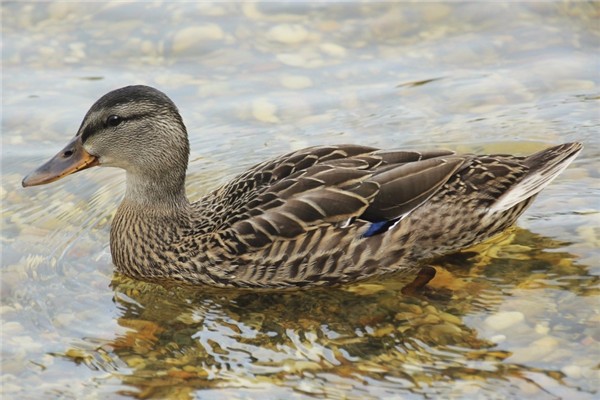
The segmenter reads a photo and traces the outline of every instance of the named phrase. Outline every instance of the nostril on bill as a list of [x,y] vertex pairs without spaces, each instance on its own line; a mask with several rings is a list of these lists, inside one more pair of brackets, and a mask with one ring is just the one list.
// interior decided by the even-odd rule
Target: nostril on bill
[[68,150],[63,153],[63,157],[68,158],[66,157],[71,157],[73,155],[73,151],[72,150]]

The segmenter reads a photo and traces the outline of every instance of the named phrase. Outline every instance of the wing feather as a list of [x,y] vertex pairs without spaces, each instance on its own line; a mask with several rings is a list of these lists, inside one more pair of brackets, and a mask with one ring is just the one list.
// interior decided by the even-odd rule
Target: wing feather
[[216,193],[215,203],[223,204],[229,201],[226,218],[218,224],[214,234],[219,236],[219,242],[234,240],[240,242],[226,247],[236,254],[262,248],[278,240],[290,240],[327,224],[343,229],[358,221],[380,222],[397,220],[417,207],[437,192],[460,167],[465,160],[448,151],[419,152],[413,151],[384,151],[362,146],[327,146],[302,150],[259,165]]

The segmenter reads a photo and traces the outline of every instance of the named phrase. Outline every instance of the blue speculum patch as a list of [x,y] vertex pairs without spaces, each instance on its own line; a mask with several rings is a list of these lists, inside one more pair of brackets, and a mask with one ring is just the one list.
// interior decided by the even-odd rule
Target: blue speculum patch
[[385,232],[399,220],[397,219],[392,219],[394,220],[390,220],[377,222],[372,223],[368,230],[361,236],[365,238],[369,237]]

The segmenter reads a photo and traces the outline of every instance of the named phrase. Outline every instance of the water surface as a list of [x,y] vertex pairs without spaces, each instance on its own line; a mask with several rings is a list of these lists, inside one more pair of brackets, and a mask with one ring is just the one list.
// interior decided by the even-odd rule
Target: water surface
[[[600,317],[598,276],[600,271],[599,159],[599,7],[595,2],[515,3],[294,3],[276,4],[3,2],[2,237],[2,393],[5,398],[479,398],[591,399],[599,395]],[[466,253],[437,262],[438,275],[431,285],[440,296],[407,297],[400,294],[406,278],[392,277],[328,290],[270,293],[154,285],[115,275],[107,246],[111,220],[125,187],[121,170],[92,169],[47,186],[23,190],[19,184],[25,174],[58,151],[76,131],[88,107],[105,92],[129,84],[148,84],[162,89],[177,103],[189,130],[192,150],[187,193],[193,200],[257,161],[309,145],[351,142],[381,147],[448,148],[463,152],[505,152],[525,154],[565,141],[584,141],[585,149],[576,161],[543,192],[514,229]]]

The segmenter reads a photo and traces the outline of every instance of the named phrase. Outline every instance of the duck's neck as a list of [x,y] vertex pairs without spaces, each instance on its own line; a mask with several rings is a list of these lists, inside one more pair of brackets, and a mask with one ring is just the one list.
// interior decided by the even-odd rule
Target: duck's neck
[[130,276],[145,278],[166,278],[174,271],[170,268],[171,257],[179,251],[178,247],[191,226],[191,206],[186,198],[184,188],[185,178],[173,179],[150,180],[147,176],[137,176],[128,172],[126,194],[114,217],[111,227],[111,252],[114,263],[118,270]]
[[129,172],[127,174],[126,191],[123,203],[127,204],[131,207],[138,207],[142,210],[150,211],[154,210],[166,213],[174,212],[178,214],[182,211],[189,209],[189,202],[185,193],[185,172],[179,174],[169,173],[159,179],[152,179],[148,176],[140,175]]

